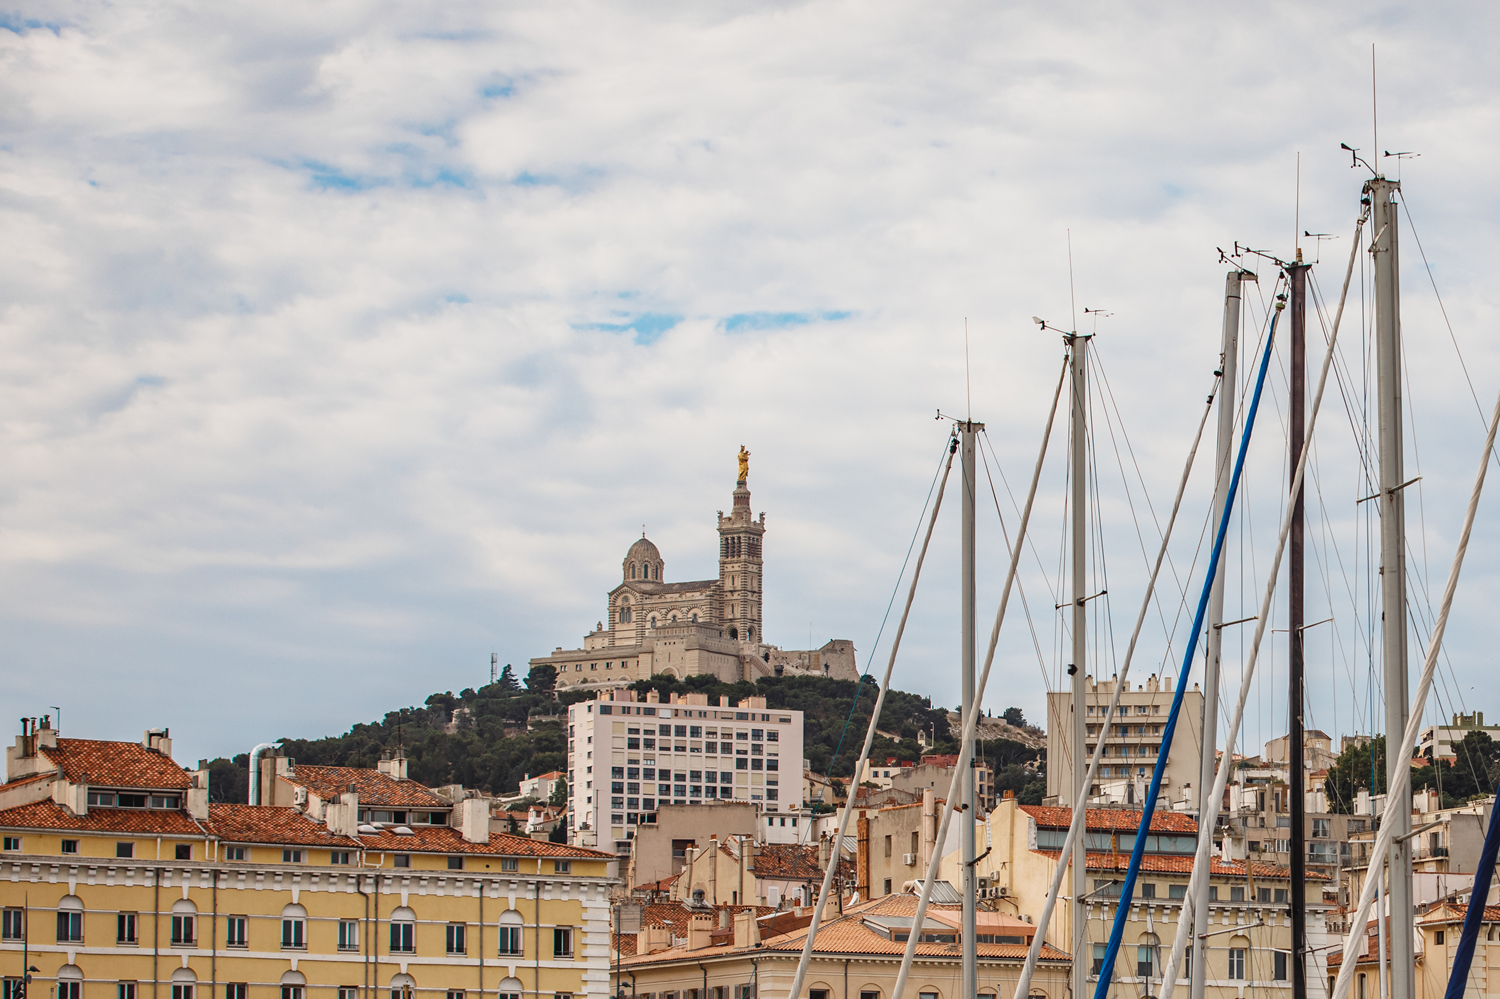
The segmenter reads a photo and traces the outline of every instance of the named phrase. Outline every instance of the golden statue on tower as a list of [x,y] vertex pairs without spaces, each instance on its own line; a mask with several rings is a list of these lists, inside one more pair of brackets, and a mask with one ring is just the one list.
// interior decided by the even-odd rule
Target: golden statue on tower
[[743,484],[747,479],[750,454],[742,444],[738,456],[738,481]]

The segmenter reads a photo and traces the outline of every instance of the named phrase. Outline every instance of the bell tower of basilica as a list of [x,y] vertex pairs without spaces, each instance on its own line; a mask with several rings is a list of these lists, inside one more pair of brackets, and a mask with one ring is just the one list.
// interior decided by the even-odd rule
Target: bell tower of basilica
[[750,493],[747,486],[749,452],[742,446],[739,453],[739,471],[730,515],[718,514],[718,529],[720,536],[719,576],[720,606],[718,616],[726,636],[748,645],[764,645],[762,613],[762,541],[765,530],[765,515],[754,518],[750,505]]

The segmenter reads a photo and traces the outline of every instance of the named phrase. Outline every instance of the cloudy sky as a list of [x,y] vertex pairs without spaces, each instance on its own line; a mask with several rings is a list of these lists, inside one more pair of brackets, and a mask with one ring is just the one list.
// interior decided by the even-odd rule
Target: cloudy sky
[[[728,508],[738,446],[751,449],[754,506],[767,512],[766,632],[784,648],[846,637],[882,667],[890,632],[874,643],[948,432],[933,414],[973,411],[1020,500],[1063,352],[1029,317],[1093,329],[1096,307],[1097,540],[1111,595],[1097,604],[1099,672],[1115,669],[1140,601],[1144,559],[1164,515],[1217,361],[1224,268],[1216,248],[1244,244],[1289,257],[1297,227],[1340,237],[1302,240],[1325,299],[1337,298],[1363,178],[1338,146],[1345,140],[1402,181],[1430,272],[1403,231],[1411,473],[1424,475],[1411,518],[1420,618],[1437,602],[1471,479],[1500,372],[1495,345],[1497,98],[1493,7],[1340,5],[785,3],[779,4],[19,4],[0,10],[0,646],[9,718],[61,709],[68,734],[127,739],[169,725],[185,762],[284,736],[316,736],[487,678],[491,652],[513,664],[581,640],[643,524],[677,580],[715,574],[714,510]],[[1357,267],[1339,393],[1321,435],[1308,619],[1337,616],[1310,652],[1316,723],[1341,732],[1368,726],[1368,536],[1358,451],[1366,400],[1361,338],[1371,316]],[[1019,608],[1007,624],[986,706],[1038,716],[1066,661],[1054,603],[1062,523],[1064,424],[1049,458],[1025,582],[1035,641]],[[1284,486],[1285,353],[1279,351],[1228,556],[1231,610],[1258,601]],[[896,685],[956,705],[957,506],[949,503],[896,674]],[[1495,583],[1500,504],[1487,498],[1452,629],[1442,711],[1500,708],[1482,689],[1495,664],[1484,592]],[[1202,470],[1187,496],[1172,581],[1143,634],[1138,672],[1183,654],[1183,625],[1167,645],[1208,510]],[[987,480],[980,488],[981,613],[987,633],[1005,557]],[[1259,685],[1245,736],[1255,744],[1284,725],[1280,650]],[[1276,270],[1246,258],[1262,275],[1247,314],[1247,355],[1261,335]],[[1379,136],[1372,135],[1370,44],[1379,55]]]

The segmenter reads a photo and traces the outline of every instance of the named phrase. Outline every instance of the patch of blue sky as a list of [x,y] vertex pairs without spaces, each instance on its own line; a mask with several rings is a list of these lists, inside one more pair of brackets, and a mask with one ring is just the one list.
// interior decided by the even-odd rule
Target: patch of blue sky
[[784,328],[818,322],[828,322],[839,321],[849,318],[853,313],[848,310],[815,312],[759,312],[734,314],[724,319],[720,324],[726,332],[752,331]]
[[481,97],[486,99],[507,98],[514,96],[516,88],[515,82],[508,77],[485,84],[479,91]]
[[30,30],[45,29],[55,34],[59,33],[62,26],[61,22],[45,21],[32,18],[25,18],[13,12],[0,11],[0,29],[7,30],[19,35],[24,34]]
[[472,173],[455,171],[445,167],[440,167],[433,172],[409,175],[406,179],[410,186],[420,188],[445,187],[454,187],[466,189],[474,188],[474,181]]
[[565,173],[540,173],[527,170],[514,175],[509,182],[513,185],[524,187],[556,187],[572,193],[586,192],[605,176],[605,172],[602,168],[589,166],[578,166]]
[[627,317],[623,321],[616,323],[594,323],[581,325],[575,328],[617,333],[632,332],[637,344],[649,345],[656,342],[665,333],[681,322],[683,317],[678,315],[655,313],[643,313]]
[[320,190],[359,191],[390,185],[390,179],[366,175],[349,173],[337,167],[311,160],[302,160],[295,164],[281,164],[289,168],[303,170],[308,173],[312,186]]

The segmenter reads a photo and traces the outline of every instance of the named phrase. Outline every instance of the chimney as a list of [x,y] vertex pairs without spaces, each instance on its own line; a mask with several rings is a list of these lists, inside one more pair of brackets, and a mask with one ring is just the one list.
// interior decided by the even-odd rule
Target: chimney
[[732,909],[726,907],[720,909],[718,919],[718,929],[721,930],[732,928],[732,920],[734,913]]
[[826,832],[820,836],[819,847],[819,866],[826,870],[830,862],[832,837]]
[[861,810],[857,823],[856,883],[855,892],[864,891],[867,901],[870,895],[870,822],[867,812]]
[[647,926],[642,928],[641,934],[637,937],[637,955],[646,954],[671,948],[671,929],[666,926]]
[[198,770],[192,774],[189,789],[186,794],[186,809],[191,818],[206,822],[209,816],[209,787],[210,773],[207,760],[200,760]]
[[922,815],[920,837],[921,853],[920,868],[924,873],[929,868],[936,836],[936,817],[934,792],[932,788],[927,788],[922,790]]
[[[157,752],[170,759],[171,755],[171,741],[169,737],[169,729],[158,730],[145,730],[142,745],[149,750]],[[52,736],[52,745],[55,745],[56,734],[54,729]],[[45,738],[42,745],[46,745]]]
[[753,909],[747,908],[735,913],[733,917],[734,939],[733,945],[737,949],[743,949],[755,947],[762,941]]
[[455,808],[458,828],[465,842],[479,844],[488,844],[490,840],[490,815],[488,802],[484,798],[472,797],[458,802]]
[[713,928],[713,916],[709,913],[694,913],[689,917],[688,934],[688,947],[690,951],[703,949],[711,946],[711,935]]

